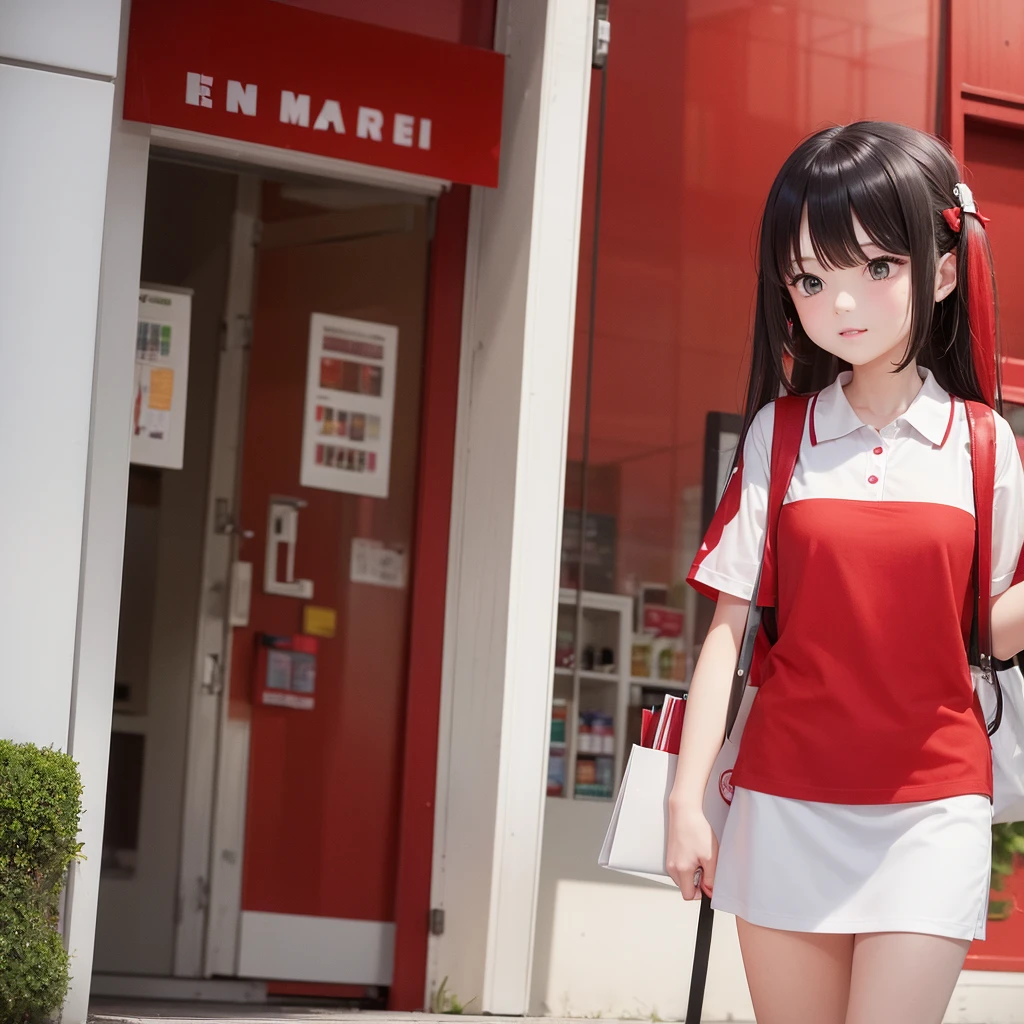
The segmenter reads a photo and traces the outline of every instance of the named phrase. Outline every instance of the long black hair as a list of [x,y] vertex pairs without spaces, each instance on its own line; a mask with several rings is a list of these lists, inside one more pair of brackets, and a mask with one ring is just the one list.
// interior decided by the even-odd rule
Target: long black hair
[[[804,331],[787,289],[792,261],[800,252],[800,226],[805,208],[815,256],[825,268],[851,267],[867,262],[855,234],[854,213],[874,243],[886,251],[911,258],[912,315],[908,347],[899,372],[915,360],[933,373],[940,386],[958,397],[999,405],[998,352],[991,253],[981,218],[964,214],[957,232],[942,212],[959,204],[953,187],[963,180],[957,162],[939,138],[896,123],[864,121],[826,129],[807,138],[787,159],[772,185],[761,221],[753,357],[746,402],[744,434],[757,411],[784,391],[806,395],[829,385],[848,364],[815,345]],[[933,301],[937,259],[957,248],[957,287],[941,303]],[[991,307],[987,320],[978,317],[981,303]]]

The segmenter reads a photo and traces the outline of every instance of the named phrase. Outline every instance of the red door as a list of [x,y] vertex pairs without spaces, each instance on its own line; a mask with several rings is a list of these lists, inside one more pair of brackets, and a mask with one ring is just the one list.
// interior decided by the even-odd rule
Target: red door
[[[231,681],[232,713],[251,716],[239,971],[240,975],[301,982],[389,985],[391,980],[410,605],[409,573],[413,556],[428,259],[428,207],[419,201],[374,200],[352,190],[266,185],[264,190],[242,468],[241,521],[256,534],[241,544],[239,559],[253,564],[250,626],[235,631]],[[386,498],[300,485],[310,331],[314,313],[397,327],[393,383],[365,350],[344,341],[331,375],[339,397],[324,448],[338,449],[339,479],[370,468],[371,439],[391,434]],[[335,635],[317,638],[315,696],[312,710],[263,704],[253,688],[266,666],[257,655],[263,636],[293,637],[303,632],[305,609],[310,605],[336,620]],[[269,505],[272,498],[295,499],[298,507],[293,576],[312,582],[312,599],[264,592]],[[404,583],[364,564],[353,581],[352,551],[369,543],[385,546],[385,568],[405,570]],[[359,397],[385,392],[394,384],[393,426],[372,423]],[[289,569],[284,553],[272,570],[280,579]],[[351,407],[344,430],[338,420],[347,401]]]

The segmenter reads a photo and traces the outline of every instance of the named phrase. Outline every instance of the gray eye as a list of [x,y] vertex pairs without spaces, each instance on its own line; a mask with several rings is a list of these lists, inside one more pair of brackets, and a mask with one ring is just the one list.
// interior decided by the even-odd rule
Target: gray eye
[[869,272],[873,280],[882,280],[887,278],[890,273],[890,263],[883,261],[876,261],[869,264]]
[[823,282],[819,278],[811,276],[807,276],[801,279],[802,288],[805,294],[810,295],[818,294],[822,290]]

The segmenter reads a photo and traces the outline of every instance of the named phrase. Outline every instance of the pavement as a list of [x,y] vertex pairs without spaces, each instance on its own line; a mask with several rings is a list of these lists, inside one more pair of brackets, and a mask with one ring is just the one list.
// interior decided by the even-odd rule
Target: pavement
[[[90,1024],[294,1024],[299,1021],[311,1024],[441,1024],[453,1024],[457,1021],[469,1024],[569,1024],[569,1019],[550,1017],[539,1018],[459,1015],[403,1014],[369,1011],[358,1011],[299,1006],[267,1006],[211,1004],[95,1002],[89,1017]],[[600,1024],[620,1024],[604,1017]],[[579,1019],[573,1019],[572,1024],[579,1024]],[[633,1021],[621,1024],[637,1024]]]

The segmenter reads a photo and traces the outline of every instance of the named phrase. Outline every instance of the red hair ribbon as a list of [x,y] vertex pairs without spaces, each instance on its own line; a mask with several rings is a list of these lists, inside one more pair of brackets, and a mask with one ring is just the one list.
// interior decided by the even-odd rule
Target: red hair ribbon
[[[955,233],[959,233],[961,229],[961,207],[952,207],[942,211],[942,215],[950,227]],[[990,219],[978,213],[974,214],[980,219],[983,224],[989,223]]]
[[[959,258],[966,261],[968,296],[968,317],[971,340],[971,355],[976,376],[983,399],[990,407],[995,405],[997,378],[996,351],[996,321],[995,298],[991,264],[987,246],[963,245]],[[964,183],[956,183],[953,191],[961,205],[943,211],[942,215],[954,232],[961,233],[963,214],[973,214],[985,225],[989,219],[979,214],[971,189]]]

